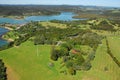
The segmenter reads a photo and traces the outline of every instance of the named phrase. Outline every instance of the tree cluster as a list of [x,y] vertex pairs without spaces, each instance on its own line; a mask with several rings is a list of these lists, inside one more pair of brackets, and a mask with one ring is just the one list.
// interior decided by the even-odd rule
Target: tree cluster
[[6,68],[2,60],[0,58],[0,80],[7,80]]
[[114,30],[114,26],[113,26],[109,24],[108,23],[108,22],[104,20],[104,21],[101,22],[97,25],[95,25],[91,26],[92,29],[103,30],[109,31],[113,31]]

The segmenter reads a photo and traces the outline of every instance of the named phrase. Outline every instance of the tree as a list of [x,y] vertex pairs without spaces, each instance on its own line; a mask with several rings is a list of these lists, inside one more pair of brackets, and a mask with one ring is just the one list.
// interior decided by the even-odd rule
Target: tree
[[35,39],[34,40],[34,44],[36,45],[41,44],[45,44],[45,40],[46,40],[44,35],[43,34],[41,35],[36,35]]
[[72,60],[70,60],[66,62],[66,67],[69,68],[73,67],[74,63]]
[[91,61],[85,61],[87,62],[83,63],[82,68],[84,70],[90,70],[90,69],[92,66],[90,62]]
[[56,51],[55,46],[52,46],[50,58],[55,61],[57,61],[59,57],[59,50],[57,50]]
[[68,52],[69,51],[73,48],[73,45],[70,43],[64,43],[60,46],[66,48],[67,48]]
[[40,44],[44,44],[45,42],[45,36],[43,35],[41,35],[40,40]]
[[74,75],[76,74],[76,70],[74,68],[70,67],[68,70],[69,74]]
[[77,59],[74,60],[77,66],[78,65],[79,66],[83,64],[85,60],[82,55],[79,54],[78,56],[77,54],[75,58]]
[[60,58],[62,56],[68,56],[69,54],[69,52],[67,48],[62,47],[59,51],[60,51],[60,56],[59,54]]
[[82,38],[81,44],[85,45],[89,45],[90,47],[94,47],[101,43],[101,39],[103,38],[95,33],[87,33],[83,35]]

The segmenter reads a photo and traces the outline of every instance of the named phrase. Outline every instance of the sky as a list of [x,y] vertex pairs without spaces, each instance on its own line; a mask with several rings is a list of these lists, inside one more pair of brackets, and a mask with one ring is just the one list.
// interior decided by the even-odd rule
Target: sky
[[120,0],[0,0],[0,4],[35,4],[46,5],[50,4],[48,5],[65,5],[63,4],[70,5],[88,5],[101,6],[105,6],[116,7],[120,7]]

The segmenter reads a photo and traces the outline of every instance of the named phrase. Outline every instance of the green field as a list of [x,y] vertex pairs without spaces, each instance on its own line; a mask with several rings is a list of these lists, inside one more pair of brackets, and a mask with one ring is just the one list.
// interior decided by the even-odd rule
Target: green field
[[[107,51],[105,40],[103,40],[103,44],[98,47],[96,54],[96,56],[93,62],[92,61],[92,66],[93,66],[91,70],[90,71],[91,73],[92,71],[94,75],[99,76],[100,79],[97,80],[119,80],[120,76],[119,77],[120,73],[120,69],[117,65],[108,54],[106,51]],[[103,70],[105,69],[105,66],[108,70],[107,71]],[[94,71],[96,72],[93,72]]]
[[[32,42],[26,41],[28,42],[23,43],[21,46],[12,48],[7,50],[3,51],[0,52],[0,58],[2,58],[4,62],[8,65],[13,69],[15,74],[17,74],[20,80],[52,80],[56,79],[57,80],[70,79],[72,80],[72,76],[68,75],[67,78],[65,75],[61,75],[59,72],[60,64],[57,62],[55,62],[55,66],[53,67],[51,67],[48,65],[51,61],[49,57],[50,57],[50,49],[51,49],[50,45],[38,46],[34,46]],[[37,53],[38,51],[38,55]]]
[[112,52],[115,57],[120,61],[120,36],[115,36],[113,37],[108,37],[109,45]]
[[47,21],[45,22],[40,22],[41,25],[45,27],[49,27],[47,26],[51,27],[62,28],[62,29],[67,28],[66,24],[56,23],[51,22]]
[[[37,46],[33,45],[33,43],[29,41],[27,41],[21,45],[20,46],[11,48],[6,50],[0,51],[0,56],[6,64],[6,65],[11,67],[13,72],[12,71],[9,75],[12,73],[13,73],[13,79],[9,79],[9,77],[8,76],[8,80],[14,80],[14,77],[18,76],[16,80],[119,80],[120,76],[119,77],[120,71],[120,70],[118,66],[113,62],[111,58],[106,52],[106,48],[105,41],[103,41],[103,45],[98,47],[95,59],[92,62],[92,66],[91,70],[87,71],[80,71],[74,76],[72,76],[68,74],[67,75],[60,73],[60,59],[58,62],[54,62],[50,60],[50,52],[51,46],[49,45],[41,45]],[[51,62],[55,63],[54,64],[54,66],[52,67],[48,65]],[[108,70],[106,71],[104,71],[104,69],[106,66]],[[62,68],[65,69],[67,68]]]

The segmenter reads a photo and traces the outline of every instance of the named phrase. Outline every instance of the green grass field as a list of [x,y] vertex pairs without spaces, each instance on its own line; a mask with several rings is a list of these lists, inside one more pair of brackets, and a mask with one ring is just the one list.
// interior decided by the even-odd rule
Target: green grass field
[[112,52],[115,57],[120,61],[120,36],[115,36],[113,37],[108,37],[109,45]]
[[[55,66],[53,67],[48,66],[48,65],[51,61],[49,57],[50,57],[50,51],[51,47],[50,45],[38,46],[34,46],[32,42],[26,41],[28,42],[23,43],[21,46],[12,48],[10,49],[5,50],[0,52],[0,58],[2,58],[4,62],[8,65],[13,69],[15,74],[17,74],[20,80],[56,80],[54,79],[59,80],[68,79],[73,80],[72,76],[68,75],[67,77],[64,75],[59,73],[60,69],[60,63],[58,62],[54,62],[55,64]],[[38,50],[37,49],[38,47]],[[38,55],[37,53],[38,52]]]
[[[67,75],[60,73],[60,60],[56,62],[51,61],[50,58],[50,52],[51,46],[49,45],[41,45],[37,46],[33,45],[33,43],[29,41],[27,41],[18,47],[14,47],[6,50],[0,51],[0,58],[2,58],[5,63],[12,68],[12,71],[14,71],[14,75],[12,80],[14,80],[14,76],[15,78],[17,74],[18,79],[16,80],[119,80],[120,76],[119,77],[120,71],[120,70],[118,66],[113,62],[111,58],[106,52],[106,48],[105,41],[103,41],[103,45],[98,47],[95,59],[92,62],[92,66],[91,70],[87,71],[81,71],[77,72],[77,75],[73,76],[72,76],[68,74]],[[53,68],[52,66],[51,68],[48,64],[51,62],[55,63],[54,64]],[[105,66],[106,67],[108,68],[108,71],[104,71]],[[9,77],[8,80],[10,80]],[[62,68],[65,69],[67,68]],[[8,74],[9,75],[12,73]],[[38,51],[38,55],[37,53]]]
[[[96,56],[93,62],[92,61],[92,66],[93,66],[91,70],[88,72],[90,72],[96,76],[100,77],[99,78],[98,80],[119,80],[120,76],[119,77],[120,73],[120,69],[108,54],[106,51],[107,51],[105,40],[103,40],[103,44],[102,45],[98,47],[96,54]],[[105,66],[108,70],[107,71],[103,70],[105,69]]]

